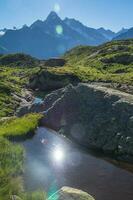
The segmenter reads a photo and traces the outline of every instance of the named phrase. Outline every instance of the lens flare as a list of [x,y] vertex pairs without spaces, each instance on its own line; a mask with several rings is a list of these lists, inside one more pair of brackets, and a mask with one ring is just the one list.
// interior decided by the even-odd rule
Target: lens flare
[[57,14],[58,13],[60,12],[60,6],[57,2],[54,6],[54,10]]
[[63,34],[63,27],[61,25],[57,25],[56,28],[56,33],[60,35]]

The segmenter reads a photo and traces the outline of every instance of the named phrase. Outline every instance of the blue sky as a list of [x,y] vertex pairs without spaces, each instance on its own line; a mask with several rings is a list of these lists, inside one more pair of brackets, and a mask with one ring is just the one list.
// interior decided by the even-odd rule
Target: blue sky
[[[29,25],[35,21],[35,20],[40,19],[44,20],[51,10],[57,9],[58,13],[61,18],[69,17],[74,18],[79,20],[86,25],[90,27],[98,28],[99,27],[103,27],[111,29],[117,31],[123,27],[128,28],[133,27],[133,0],[0,0],[0,28],[12,28],[13,26],[20,27],[24,24],[28,24]],[[60,7],[60,12],[59,10]]]

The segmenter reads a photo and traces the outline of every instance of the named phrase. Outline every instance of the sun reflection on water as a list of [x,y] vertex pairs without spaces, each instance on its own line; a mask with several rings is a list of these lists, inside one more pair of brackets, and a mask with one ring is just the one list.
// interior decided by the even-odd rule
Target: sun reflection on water
[[64,160],[65,154],[62,148],[56,148],[53,153],[53,159],[58,162],[60,163],[61,162]]

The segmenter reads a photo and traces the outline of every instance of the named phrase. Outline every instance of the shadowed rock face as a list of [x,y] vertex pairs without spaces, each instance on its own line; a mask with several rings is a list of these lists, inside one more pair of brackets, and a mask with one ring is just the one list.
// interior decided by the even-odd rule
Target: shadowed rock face
[[39,73],[30,78],[29,83],[29,88],[34,89],[32,90],[40,89],[38,90],[43,91],[54,90],[59,89],[66,86],[66,85],[71,84],[69,83],[76,84],[80,82],[80,81],[78,77],[72,74],[63,74],[61,75],[55,74],[51,72],[45,71],[43,71]]
[[49,59],[44,62],[45,64],[45,66],[52,67],[60,67],[65,65],[66,61],[65,60],[60,58],[61,59],[57,58],[52,58],[50,59]]
[[48,200],[58,200],[56,199],[61,200],[94,200],[94,198],[87,193],[80,190],[79,190],[72,188],[68,187],[64,187],[62,188],[49,198]]
[[44,125],[54,129],[62,134],[64,134],[68,137],[72,138],[76,141],[85,146],[101,150],[107,153],[110,153],[116,156],[120,159],[127,161],[133,161],[133,96],[116,90],[98,86],[94,85],[80,84],[76,87],[70,85],[64,89],[52,93],[45,98],[44,103],[44,107],[46,108],[45,115],[44,119],[42,121],[42,125]]

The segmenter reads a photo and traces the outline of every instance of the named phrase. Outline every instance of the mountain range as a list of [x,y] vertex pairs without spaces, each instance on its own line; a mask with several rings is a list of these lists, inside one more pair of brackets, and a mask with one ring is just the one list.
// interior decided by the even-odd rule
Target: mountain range
[[29,26],[25,25],[19,29],[6,29],[0,30],[0,44],[0,54],[18,53],[25,53],[38,58],[42,59],[46,59],[52,57],[57,57],[63,54],[70,49],[76,46],[83,45],[87,45],[96,46],[107,42],[113,39],[117,40],[122,39],[133,38],[133,28],[129,29],[123,29],[117,33],[113,32],[113,31],[102,28],[96,29],[88,27],[84,25],[80,22],[74,19],[65,18],[63,21],[56,13],[52,11],[44,21],[38,20],[33,23],[33,24]]

